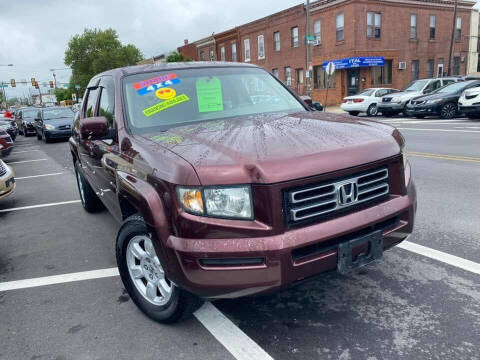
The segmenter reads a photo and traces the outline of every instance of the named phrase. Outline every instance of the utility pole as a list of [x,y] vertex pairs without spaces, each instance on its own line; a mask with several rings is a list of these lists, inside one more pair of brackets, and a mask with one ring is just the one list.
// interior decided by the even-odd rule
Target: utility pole
[[457,8],[457,0],[455,0],[454,5],[454,11],[453,18],[451,35],[450,44],[449,55],[448,66],[448,70],[447,75],[450,76],[452,72],[451,71],[451,65],[453,54],[453,49],[455,33],[456,26]]
[[306,71],[307,71],[309,76],[307,78],[307,94],[310,98],[311,96],[311,85],[312,71],[310,70],[311,60],[311,47],[309,38],[310,34],[310,1],[308,0],[306,2],[306,53],[307,51],[306,58],[307,58]]

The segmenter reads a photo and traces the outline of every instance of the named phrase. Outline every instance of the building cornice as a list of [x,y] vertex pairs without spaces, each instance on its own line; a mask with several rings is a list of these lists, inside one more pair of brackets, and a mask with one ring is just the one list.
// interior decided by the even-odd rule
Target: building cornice
[[[455,1],[451,0],[375,0],[379,3],[384,3],[424,7],[426,6],[428,7],[453,8]],[[352,0],[320,0],[315,2],[310,5],[310,12],[313,13],[319,10],[321,10],[338,5],[346,3],[354,3],[358,1]],[[465,9],[470,10],[474,6],[476,2],[467,0],[462,0],[457,2],[457,7],[461,9]],[[362,0],[357,2],[363,2]]]

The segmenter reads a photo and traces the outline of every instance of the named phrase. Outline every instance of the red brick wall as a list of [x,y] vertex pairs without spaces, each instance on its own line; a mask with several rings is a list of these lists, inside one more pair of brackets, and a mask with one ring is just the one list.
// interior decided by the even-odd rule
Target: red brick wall
[[177,48],[177,49],[178,52],[183,54],[185,58],[186,59],[190,58],[194,61],[196,61],[198,60],[197,56],[196,45],[193,43],[191,43]]

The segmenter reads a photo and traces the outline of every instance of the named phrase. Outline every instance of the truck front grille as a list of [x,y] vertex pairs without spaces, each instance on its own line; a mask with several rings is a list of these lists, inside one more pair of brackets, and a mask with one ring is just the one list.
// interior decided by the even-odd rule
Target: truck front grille
[[351,210],[363,205],[381,201],[389,194],[389,190],[388,167],[382,167],[376,169],[367,171],[359,174],[355,174],[348,177],[336,179],[325,182],[299,187],[284,190],[284,212],[286,216],[287,225],[292,225],[304,222],[318,220],[327,216],[331,216]]

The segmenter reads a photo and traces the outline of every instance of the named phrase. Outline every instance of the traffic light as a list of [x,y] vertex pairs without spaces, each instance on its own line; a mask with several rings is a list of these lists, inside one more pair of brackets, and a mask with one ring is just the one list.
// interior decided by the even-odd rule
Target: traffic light
[[35,88],[38,89],[39,89],[39,86],[37,81],[35,81],[34,84]]
[[14,87],[16,87],[16,84],[15,79],[11,79],[10,81],[12,89]]
[[49,85],[51,89],[52,88],[54,87],[54,82],[53,81],[49,81]]
[[35,78],[31,78],[31,82],[32,86],[35,86],[36,82]]

